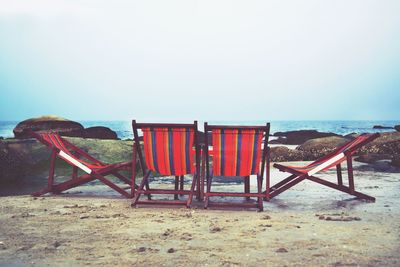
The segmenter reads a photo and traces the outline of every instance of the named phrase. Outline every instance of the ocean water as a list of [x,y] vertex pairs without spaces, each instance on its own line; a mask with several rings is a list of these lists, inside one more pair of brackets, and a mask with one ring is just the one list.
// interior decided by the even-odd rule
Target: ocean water
[[[392,127],[395,125],[400,125],[400,120],[374,121],[361,121],[270,121],[271,125],[271,133],[296,130],[309,129],[317,130],[321,132],[331,132],[343,135],[351,133],[365,133],[382,132],[395,131],[392,129],[373,129],[374,125],[388,126]],[[132,138],[133,137],[131,125],[131,121],[124,121],[120,120],[112,121],[106,121],[95,120],[91,121],[79,121],[84,127],[101,126],[108,127],[116,132],[119,138],[124,139]],[[18,121],[0,121],[0,136],[6,138],[10,138],[14,137],[12,129],[18,124]],[[228,124],[235,125],[233,124],[248,125],[262,125],[267,122],[262,121],[207,121],[211,124]],[[203,122],[199,120],[199,130],[203,130]]]

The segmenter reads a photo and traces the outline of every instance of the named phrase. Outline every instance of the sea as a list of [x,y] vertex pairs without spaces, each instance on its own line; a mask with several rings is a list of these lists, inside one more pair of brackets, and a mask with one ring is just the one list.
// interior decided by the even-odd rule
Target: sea
[[[316,130],[322,132],[330,132],[342,135],[353,133],[369,133],[395,131],[393,129],[372,129],[376,125],[391,127],[396,125],[400,125],[400,120],[362,120],[352,121],[348,120],[336,121],[301,121],[299,120],[293,121],[287,120],[289,121],[270,121],[271,125],[271,133],[298,130]],[[120,139],[132,139],[133,135],[131,125],[131,121],[125,120],[106,121],[98,120],[93,120],[89,121],[77,121],[85,127],[100,126],[105,126],[115,131]],[[0,137],[7,138],[14,138],[13,129],[19,122],[17,121],[0,121]],[[246,125],[265,125],[266,121],[208,121],[209,124]],[[203,122],[199,120],[199,130],[203,130]]]

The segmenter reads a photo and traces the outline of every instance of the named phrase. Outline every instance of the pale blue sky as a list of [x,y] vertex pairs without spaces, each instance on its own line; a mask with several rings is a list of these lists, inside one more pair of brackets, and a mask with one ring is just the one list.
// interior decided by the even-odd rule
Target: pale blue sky
[[19,120],[44,114],[55,114],[75,120],[104,120],[136,118],[142,120],[305,120],[400,119],[400,0],[356,1],[231,1],[206,0],[114,1],[36,1],[0,0],[0,120]]

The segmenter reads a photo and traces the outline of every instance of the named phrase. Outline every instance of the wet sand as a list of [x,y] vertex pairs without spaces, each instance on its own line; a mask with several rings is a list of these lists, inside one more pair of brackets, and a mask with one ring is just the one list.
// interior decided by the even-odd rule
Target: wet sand
[[[303,182],[269,202],[264,202],[265,211],[233,209],[229,210],[203,209],[201,203],[196,203],[192,209],[173,207],[146,207],[130,208],[130,201],[116,196],[103,186],[88,186],[75,189],[68,194],[35,198],[28,196],[0,197],[0,266],[150,266],[349,266],[400,266],[400,172],[381,172],[379,166],[355,163],[356,189],[377,198],[376,203],[367,203],[340,192],[309,182]],[[241,190],[243,185],[230,184],[215,186],[235,191]],[[285,174],[272,170],[272,183],[284,178]],[[334,172],[330,171],[323,176],[334,180]],[[101,190],[102,196],[94,195]]]

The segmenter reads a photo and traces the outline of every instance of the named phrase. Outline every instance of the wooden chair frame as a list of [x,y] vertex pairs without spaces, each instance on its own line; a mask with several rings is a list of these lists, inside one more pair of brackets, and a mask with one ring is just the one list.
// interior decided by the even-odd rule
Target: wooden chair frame
[[[270,148],[268,147],[268,143],[270,127],[270,123],[268,123],[264,126],[260,126],[222,125],[210,125],[206,122],[204,125],[205,139],[205,144],[204,148],[205,154],[203,165],[205,164],[206,168],[205,174],[206,176],[206,192],[204,192],[205,203],[203,208],[208,208],[208,206],[225,207],[244,207],[249,208],[256,207],[259,211],[263,211],[263,199],[265,195],[262,190],[265,166],[266,168],[266,190],[268,190],[270,186],[270,173],[269,160]],[[257,174],[257,193],[250,193],[250,176],[244,176],[244,193],[236,192],[212,192],[211,189],[213,176],[210,171],[210,157],[208,135],[213,129],[217,130],[221,129],[238,130],[263,130],[263,141],[264,147],[261,153],[261,164],[260,173]],[[213,196],[226,197],[244,197],[248,200],[252,197],[257,197],[257,204],[240,203],[218,202],[212,202],[208,199]]]
[[[188,209],[191,205],[194,193],[196,193],[198,200],[201,196],[200,181],[200,147],[198,143],[198,131],[197,120],[192,124],[180,124],[158,123],[137,123],[136,120],[132,120],[132,125],[134,137],[133,154],[133,162],[136,162],[136,156],[138,156],[140,165],[144,176],[138,188],[134,193],[134,197],[132,202],[132,206],[135,207],[139,204],[172,205],[185,205]],[[149,185],[149,179],[151,172],[146,166],[140,145],[140,140],[138,132],[139,129],[148,128],[173,128],[192,129],[194,132],[195,163],[196,164],[191,186],[189,190],[184,190],[184,175],[176,176],[175,177],[174,189],[151,189]],[[174,200],[151,200],[151,194],[174,194]],[[178,197],[184,195],[188,195],[188,199],[185,201],[180,201]],[[133,183],[135,182],[136,176],[136,169],[134,166],[133,171]],[[149,199],[145,200],[139,200],[142,194],[147,195]]]
[[[40,191],[33,193],[32,196],[40,196],[49,193],[59,194],[64,191],[92,181],[96,179],[103,183],[127,198],[133,197],[134,187],[137,187],[130,179],[118,172],[122,170],[132,170],[132,162],[125,162],[113,164],[108,164],[104,163],[90,155],[80,148],[60,136],[60,138],[65,146],[73,153],[75,158],[84,159],[92,164],[100,166],[99,168],[92,169],[79,162],[79,161],[72,158],[66,160],[65,152],[61,150],[41,137],[43,136],[30,130],[30,134],[42,143],[51,149],[52,151],[50,159],[50,164],[48,180],[48,184],[46,188]],[[57,157],[62,160],[72,167],[72,174],[70,179],[64,182],[55,185],[55,165]],[[107,175],[112,175],[129,186],[130,192],[127,191],[106,178]],[[78,177],[78,169],[82,170],[86,173]]]
[[[297,184],[306,179],[342,192],[347,193],[361,199],[372,202],[375,202],[375,198],[355,190],[353,169],[352,160],[352,156],[354,152],[366,144],[380,136],[377,132],[376,134],[372,134],[366,139],[354,146],[343,152],[347,164],[348,186],[343,184],[341,162],[329,168],[336,166],[337,180],[337,184],[320,178],[313,175],[319,171],[317,170],[310,172],[304,173],[290,167],[275,163],[273,166],[283,172],[291,173],[291,175],[273,186],[266,193],[266,198],[270,199],[287,190]],[[329,160],[334,161],[335,156],[346,144],[336,149],[332,152],[316,161],[329,165]]]

